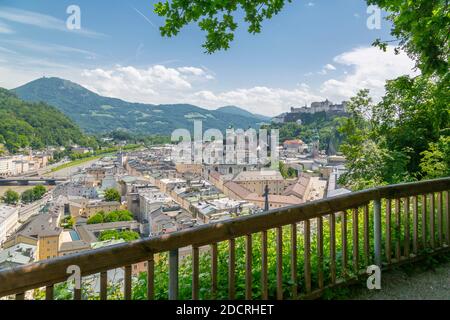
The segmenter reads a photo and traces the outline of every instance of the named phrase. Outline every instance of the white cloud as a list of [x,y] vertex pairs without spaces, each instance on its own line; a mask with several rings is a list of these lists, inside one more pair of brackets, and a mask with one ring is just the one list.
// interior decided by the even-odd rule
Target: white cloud
[[88,87],[103,95],[111,96],[127,100],[152,103],[163,103],[180,102],[180,99],[193,89],[193,84],[200,83],[212,79],[211,75],[203,69],[192,67],[171,68],[160,65],[156,65],[145,69],[141,69],[130,66],[122,66],[118,65],[111,69],[107,70],[101,68],[90,70],[84,70],[82,74],[83,83]]
[[5,24],[0,21],[0,33],[7,34],[13,34],[14,32],[9,26]]
[[188,66],[176,68],[171,68],[160,65],[156,65],[146,69],[140,69],[129,66],[117,66],[111,69],[103,69],[85,70],[82,75],[82,85],[102,95],[110,96],[132,101],[157,104],[172,103],[189,103],[212,109],[226,105],[235,105],[243,107],[252,112],[261,113],[271,115],[277,115],[285,111],[292,106],[303,105],[322,98],[312,92],[308,85],[303,83],[292,89],[273,88],[260,86],[223,91],[213,91],[205,89],[204,84],[214,78],[207,69]]
[[305,5],[308,7],[312,7],[316,5],[312,2],[310,2]]
[[[118,65],[110,67],[95,67],[84,70],[73,64],[68,65],[57,59],[40,59],[35,56],[31,57],[15,52],[16,48],[6,45],[0,48],[0,59],[8,62],[0,66],[0,86],[11,88],[42,76],[58,76],[78,83],[102,95],[123,99],[128,101],[157,104],[188,103],[212,109],[226,105],[235,105],[256,113],[268,115],[277,115],[287,111],[293,106],[300,106],[327,98],[335,102],[346,100],[355,95],[360,89],[369,88],[376,102],[384,93],[385,81],[405,74],[416,75],[413,62],[405,54],[395,55],[393,48],[389,46],[386,53],[376,48],[370,47],[356,48],[335,57],[331,63],[323,65],[322,69],[328,74],[334,74],[325,81],[312,85],[317,78],[312,76],[311,83],[301,83],[291,87],[269,86],[252,86],[232,88],[228,90],[213,89],[221,78],[205,67],[190,66],[170,67],[160,64],[145,68],[127,65],[127,66]],[[59,55],[52,54],[52,57],[61,58],[66,50],[75,53],[80,49],[64,47],[51,47],[60,51]],[[31,50],[39,50],[33,42]]]
[[251,112],[273,116],[288,111],[289,107],[308,104],[314,101],[321,100],[324,98],[314,93],[304,83],[292,89],[274,88],[259,86],[250,88],[238,89],[215,93],[211,91],[199,91],[195,93],[190,97],[190,101],[199,105],[211,108],[215,108],[226,105],[234,105],[242,107]]
[[321,94],[337,101],[343,99],[347,99],[353,96],[361,89],[365,88],[370,89],[372,95],[377,102],[384,94],[384,88],[386,80],[390,80],[402,75],[409,75],[413,76],[419,74],[414,69],[414,62],[403,52],[398,55],[395,54],[393,46],[388,46],[386,53],[374,47],[361,47],[342,54],[334,58],[335,63],[352,68],[342,79],[330,79],[324,82],[320,90]]
[[41,14],[36,12],[6,7],[0,6],[0,19],[41,28],[45,29],[56,30],[65,32],[69,32],[90,37],[102,37],[105,35],[100,33],[87,29],[83,27],[78,30],[69,30],[66,26],[66,22],[62,20],[49,15]]

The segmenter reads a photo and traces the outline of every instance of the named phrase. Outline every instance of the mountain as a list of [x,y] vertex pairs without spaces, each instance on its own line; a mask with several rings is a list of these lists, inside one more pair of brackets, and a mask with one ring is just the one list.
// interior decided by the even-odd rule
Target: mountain
[[18,96],[27,101],[37,102],[42,101],[56,107],[74,121],[87,133],[104,133],[119,129],[139,134],[155,134],[170,135],[174,129],[184,128],[192,131],[194,119],[203,120],[203,129],[216,128],[223,131],[231,125],[237,128],[246,129],[250,127],[257,128],[262,121],[250,113],[245,115],[238,115],[234,113],[208,110],[188,104],[156,105],[128,102],[118,99],[101,96],[73,82],[57,78],[41,78],[13,90]]
[[21,100],[14,93],[0,87],[0,143],[5,145],[8,150],[15,153],[18,149],[30,146],[37,149],[50,145],[57,146],[67,146],[73,143],[87,145],[89,140],[76,125],[66,116],[55,108],[42,103],[32,103]]
[[261,121],[265,122],[269,122],[271,121],[271,117],[269,117],[262,115],[251,113],[239,107],[233,106],[227,106],[219,108],[218,107],[217,111],[230,114],[247,117],[255,118]]

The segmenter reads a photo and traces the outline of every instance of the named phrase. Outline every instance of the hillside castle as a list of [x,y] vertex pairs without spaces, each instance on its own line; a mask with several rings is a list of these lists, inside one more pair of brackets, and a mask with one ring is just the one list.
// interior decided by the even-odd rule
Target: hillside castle
[[302,116],[307,115],[311,115],[323,112],[327,114],[334,115],[346,115],[346,109],[347,103],[348,102],[344,101],[340,104],[335,104],[328,100],[320,102],[313,102],[310,107],[305,106],[298,108],[292,107],[291,112],[282,114],[272,119],[273,122],[276,123],[297,122],[302,121]]

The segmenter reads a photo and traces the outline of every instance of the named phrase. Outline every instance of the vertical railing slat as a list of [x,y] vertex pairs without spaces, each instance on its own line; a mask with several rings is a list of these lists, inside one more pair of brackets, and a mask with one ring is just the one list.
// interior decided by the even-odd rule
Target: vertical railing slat
[[374,211],[373,209],[374,215],[373,221],[374,223],[374,258],[375,264],[381,268],[382,267],[381,250],[381,240],[382,236],[381,221],[381,199],[378,198],[374,200]]
[[229,251],[228,282],[228,293],[230,301],[235,299],[235,278],[236,280],[235,268],[236,264],[235,259],[235,239],[230,239],[229,242]]
[[404,228],[405,232],[404,245],[404,256],[409,259],[410,247],[410,201],[409,197],[406,197],[405,200],[404,208],[405,220]]
[[450,191],[446,191],[446,199],[445,214],[447,223],[446,234],[446,242],[447,246],[450,246]]
[[246,236],[246,263],[245,284],[245,289],[246,287],[245,296],[246,300],[251,300],[252,298],[252,279],[253,281],[252,272],[252,262],[253,258],[252,249],[252,236],[251,234]]
[[330,234],[330,271],[331,283],[332,285],[336,284],[336,220],[335,213],[331,213],[329,216]]
[[413,198],[413,252],[416,256],[418,253],[418,225],[419,221],[418,212],[418,198],[419,197],[415,196]]
[[150,300],[154,300],[154,294],[155,296],[154,289],[154,277],[155,265],[154,256],[155,255],[151,254],[147,262],[147,299]]
[[369,219],[369,205],[365,205],[364,208],[364,258],[365,266],[368,266],[370,262],[370,248]]
[[53,300],[54,298],[54,285],[48,285],[50,286],[46,286],[45,297],[46,300]]
[[100,273],[100,300],[107,300],[107,271],[105,271]]
[[443,206],[442,197],[442,192],[438,192],[437,197],[437,217],[438,237],[438,246],[442,246],[443,242],[443,209],[442,204]]
[[217,243],[215,243],[211,245],[211,294],[212,299],[216,299],[217,298],[217,294],[218,274],[218,247]]
[[125,267],[125,272],[124,281],[125,279],[124,286],[124,299],[128,301],[131,300],[131,295],[132,295],[131,291],[132,281],[132,267],[133,266],[129,265]]
[[25,293],[19,293],[15,295],[15,300],[19,300],[20,301],[25,300]]
[[395,201],[395,253],[396,261],[399,262],[401,258],[401,199],[396,198]]
[[277,229],[276,227],[276,288],[277,300],[282,300],[283,298],[282,275],[283,277],[282,270],[282,262],[283,254],[282,250],[283,246],[282,241],[283,243],[282,236],[282,227],[278,227]]
[[311,293],[311,260],[310,253],[311,255],[310,246],[310,237],[311,239],[310,232],[310,220],[305,220],[304,223],[304,262],[305,284],[305,289],[307,294]]
[[386,233],[385,231],[386,236],[385,247],[385,251],[386,259],[388,264],[391,264],[392,251],[391,250],[391,242],[392,244],[391,236],[392,232],[391,231],[391,221],[392,217],[391,212],[392,205],[391,203],[391,199],[386,199]]
[[81,288],[79,289],[74,289],[74,300],[81,300],[82,298],[82,293]]
[[292,224],[291,227],[291,262],[290,260],[291,266],[291,272],[292,292],[292,299],[296,299],[297,297],[298,288],[297,279],[297,224]]
[[192,246],[192,300],[198,300],[199,298],[199,248],[196,246]]
[[171,250],[169,253],[169,300],[178,300],[179,282],[178,270],[179,264],[179,251],[180,250],[176,249],[175,250]]
[[261,296],[262,300],[268,300],[268,259],[267,254],[268,256],[268,250],[267,231],[265,230],[266,231],[262,231],[261,236],[261,269]]
[[347,213],[348,212],[345,211],[341,212],[341,228],[342,248],[342,267],[343,277],[346,278],[347,276]]
[[430,244],[432,249],[436,248],[435,247],[435,197],[434,193],[431,193],[430,196],[430,218],[429,222],[430,228]]
[[353,237],[352,241],[353,261],[353,267],[355,274],[358,274],[359,268],[359,239],[358,212],[358,208],[354,208],[352,211],[352,231]]
[[323,241],[323,218],[318,216],[317,221],[317,247],[318,253],[317,251],[318,257],[317,261],[318,265],[318,283],[319,289],[323,289],[324,287],[324,281],[323,260],[323,251],[324,246]]
[[422,203],[421,208],[422,218],[421,216],[422,224],[422,244],[423,248],[427,248],[428,244],[427,243],[427,195],[425,194],[423,195],[422,196]]

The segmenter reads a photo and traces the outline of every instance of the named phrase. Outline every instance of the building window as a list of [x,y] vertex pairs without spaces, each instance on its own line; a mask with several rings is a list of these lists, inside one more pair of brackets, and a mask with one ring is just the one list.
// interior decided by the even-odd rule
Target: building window
[[229,169],[229,174],[233,174],[233,170],[231,166]]

